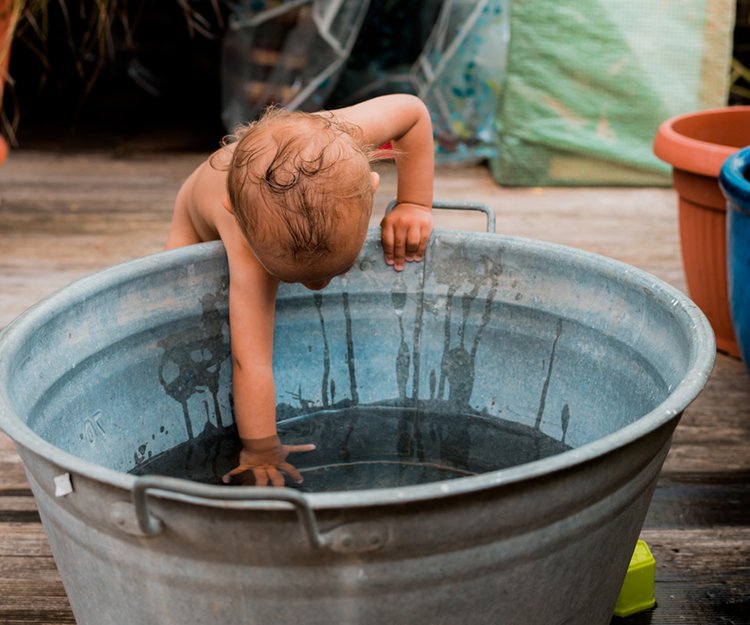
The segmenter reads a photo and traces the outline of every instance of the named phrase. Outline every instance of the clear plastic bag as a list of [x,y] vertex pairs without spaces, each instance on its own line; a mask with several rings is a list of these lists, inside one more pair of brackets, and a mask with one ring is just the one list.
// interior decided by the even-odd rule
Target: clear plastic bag
[[[509,29],[508,0],[423,0],[404,5],[371,6],[368,0],[245,0],[238,5],[223,46],[223,115],[226,128],[256,117],[266,105],[275,104],[291,109],[310,110],[350,104],[381,94],[407,91],[421,96],[432,113],[438,161],[463,161],[490,158],[496,154],[495,116],[505,69]],[[418,46],[406,63],[409,52],[401,38],[408,29],[409,47]],[[360,35],[358,50],[347,64]]]
[[223,44],[222,79],[224,125],[230,129],[240,122],[253,119],[269,104],[277,104],[291,109],[314,110],[322,108],[355,42],[369,5],[369,0],[244,0],[237,5]]

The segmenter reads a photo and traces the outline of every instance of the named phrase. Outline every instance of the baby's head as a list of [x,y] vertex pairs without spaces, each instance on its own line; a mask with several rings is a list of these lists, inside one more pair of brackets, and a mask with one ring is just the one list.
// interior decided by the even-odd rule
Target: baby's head
[[259,120],[238,130],[227,178],[229,204],[241,230],[256,257],[271,274],[286,282],[299,282],[312,289],[322,288],[335,276],[346,272],[357,258],[366,237],[378,176],[370,170],[371,152],[361,146],[358,128],[340,123],[327,114],[313,114],[271,109]]

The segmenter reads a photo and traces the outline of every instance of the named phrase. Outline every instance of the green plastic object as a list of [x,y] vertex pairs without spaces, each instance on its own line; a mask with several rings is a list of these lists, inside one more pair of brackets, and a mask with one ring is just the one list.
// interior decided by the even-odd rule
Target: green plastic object
[[655,579],[655,560],[646,542],[642,540],[638,540],[614,610],[614,616],[624,617],[653,608],[656,604],[654,595]]
[[622,3],[609,0],[558,0],[554,2],[510,2],[510,35],[507,60],[496,119],[499,142],[497,157],[490,159],[494,176],[500,184],[520,186],[587,185],[669,185],[670,170],[652,152],[652,142],[660,122],[673,116],[698,109],[720,107],[726,105],[736,0],[686,0],[656,3],[651,0],[631,0]]

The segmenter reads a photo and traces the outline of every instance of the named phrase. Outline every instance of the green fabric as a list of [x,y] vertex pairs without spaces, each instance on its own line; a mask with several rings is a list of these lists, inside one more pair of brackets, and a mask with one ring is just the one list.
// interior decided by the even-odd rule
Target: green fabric
[[[731,36],[732,12],[717,23],[727,31],[716,51],[706,51],[707,12],[725,0],[673,0],[666,2],[639,0],[618,3],[607,0],[515,0],[511,10],[511,32],[505,83],[497,116],[499,144],[498,155],[491,162],[496,179],[503,184],[538,186],[560,184],[669,184],[669,167],[652,155],[653,138],[661,122],[679,113],[726,103],[727,85],[713,91],[713,102],[705,101],[706,55],[719,53],[726,57],[712,61],[729,65],[729,47],[720,44]],[[717,24],[715,20],[709,25],[714,37]]]

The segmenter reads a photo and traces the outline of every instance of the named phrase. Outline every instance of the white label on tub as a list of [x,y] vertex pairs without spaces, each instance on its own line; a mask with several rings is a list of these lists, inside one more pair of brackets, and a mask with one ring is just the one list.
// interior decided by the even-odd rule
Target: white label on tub
[[66,473],[59,475],[54,477],[55,491],[55,497],[63,497],[73,492],[70,474],[66,472]]

